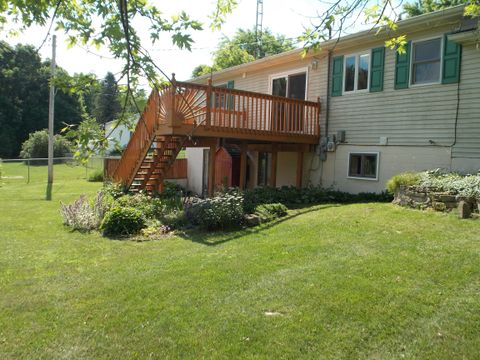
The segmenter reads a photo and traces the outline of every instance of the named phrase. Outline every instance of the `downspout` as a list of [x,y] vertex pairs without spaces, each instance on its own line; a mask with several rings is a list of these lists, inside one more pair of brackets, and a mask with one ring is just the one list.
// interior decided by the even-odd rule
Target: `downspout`
[[[312,171],[319,170],[319,185],[322,186],[323,170],[323,165],[326,160],[327,153],[326,150],[326,146],[324,146],[322,139],[328,135],[329,120],[330,102],[330,80],[331,62],[331,58],[332,50],[328,50],[327,61],[328,62],[327,67],[327,86],[326,101],[325,124],[325,134],[320,133],[320,142],[318,145],[318,149],[316,155],[318,158],[319,164],[317,169],[313,170],[313,161],[316,156],[312,157],[312,161],[310,167],[310,183],[312,183],[311,176],[312,178]],[[323,158],[322,154],[325,154],[325,158]]]
[[460,99],[461,101],[460,93],[461,67],[460,65],[459,74],[456,95],[457,99],[456,104],[456,110],[454,124],[454,137],[453,141],[450,145],[450,171],[452,171],[453,161],[453,154],[454,148],[457,142],[457,135],[458,125],[460,106]]
[[328,55],[327,76],[327,90],[326,105],[327,107],[325,117],[325,136],[328,136],[329,124],[330,103],[330,83],[331,63],[331,59],[332,51],[330,48],[328,51]]

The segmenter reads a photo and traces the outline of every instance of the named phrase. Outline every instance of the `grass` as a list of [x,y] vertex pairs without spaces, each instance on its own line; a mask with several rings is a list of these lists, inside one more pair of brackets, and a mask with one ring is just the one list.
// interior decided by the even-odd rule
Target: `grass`
[[[471,220],[459,220],[452,215],[403,209],[390,204],[324,205],[302,209],[275,223],[232,233],[195,233],[142,243],[107,240],[95,233],[83,234],[68,231],[61,225],[59,201],[71,201],[81,193],[93,194],[100,184],[85,181],[85,172],[59,164],[56,171],[52,202],[44,202],[45,188],[40,167],[29,185],[19,179],[4,179],[0,191],[0,309],[0,358],[66,358],[70,359],[113,358],[347,358],[355,359],[428,358],[432,359],[477,358],[480,345],[480,222]],[[4,176],[24,171],[21,167],[4,164]]]

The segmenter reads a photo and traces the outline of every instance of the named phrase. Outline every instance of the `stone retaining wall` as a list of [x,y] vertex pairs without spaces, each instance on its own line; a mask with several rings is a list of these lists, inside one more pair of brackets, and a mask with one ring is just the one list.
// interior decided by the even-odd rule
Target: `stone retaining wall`
[[[461,217],[470,217],[470,213],[478,213],[480,208],[480,199],[463,198],[451,193],[431,192],[418,190],[414,187],[400,186],[395,192],[393,203],[404,206],[420,209],[424,209],[431,208],[437,211],[450,211],[455,209],[459,209]],[[468,214],[468,216],[464,216],[463,213]]]

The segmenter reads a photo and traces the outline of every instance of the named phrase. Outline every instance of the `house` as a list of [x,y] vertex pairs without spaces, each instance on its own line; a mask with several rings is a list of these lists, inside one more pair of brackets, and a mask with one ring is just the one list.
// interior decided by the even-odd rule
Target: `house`
[[[116,152],[117,149],[126,147],[132,135],[129,127],[125,124],[121,123],[119,124],[117,120],[106,122],[105,127],[105,133],[108,137],[109,140],[108,149],[107,149],[109,153]],[[132,120],[135,125],[138,121],[138,117],[133,119]]]
[[[400,21],[397,33],[406,35],[409,41],[404,55],[383,45],[391,33],[365,31],[323,43],[319,51],[302,58],[298,49],[227,69],[183,83],[173,81],[173,86],[153,96],[161,120],[153,119],[152,131],[163,148],[169,149],[161,159],[167,165],[180,147],[187,147],[189,188],[197,192],[213,192],[215,185],[237,183],[242,187],[294,185],[298,186],[319,185],[351,192],[381,192],[390,177],[403,171],[441,168],[464,172],[477,172],[480,167],[480,52],[475,45],[479,39],[477,22],[463,18],[463,6],[452,8]],[[134,188],[150,188],[161,185],[161,166],[145,147],[138,155],[127,151],[125,156],[137,159],[135,165],[125,165]],[[174,145],[164,136],[178,137]],[[223,178],[215,175],[218,167],[225,174]],[[151,135],[144,135],[145,142],[151,141]],[[147,109],[144,117],[152,116]]]

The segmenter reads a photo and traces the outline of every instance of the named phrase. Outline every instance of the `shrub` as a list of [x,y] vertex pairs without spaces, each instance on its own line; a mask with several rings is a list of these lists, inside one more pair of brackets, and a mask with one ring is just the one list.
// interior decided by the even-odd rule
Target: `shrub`
[[255,214],[259,216],[262,222],[268,222],[280,217],[286,216],[288,211],[286,206],[280,203],[274,203],[272,204],[266,204],[258,205],[255,210]]
[[[30,158],[44,158],[48,157],[48,133],[46,129],[44,130],[37,131],[29,134],[29,138],[22,144],[22,148],[20,153],[20,157],[25,159]],[[71,153],[71,145],[69,141],[64,137],[60,135],[55,135],[54,140],[54,157],[65,157]],[[36,164],[41,164],[40,162],[36,162]],[[41,163],[44,164],[45,160]]]
[[395,193],[396,190],[401,186],[411,186],[416,185],[420,181],[420,177],[418,173],[409,172],[405,172],[394,176],[390,179],[388,181],[386,185],[387,190],[391,193]]
[[371,202],[387,202],[393,200],[392,195],[385,192],[379,194],[375,193],[366,193],[354,194],[318,187],[297,188],[292,186],[285,186],[280,188],[264,187],[249,189],[244,192],[244,211],[247,213],[253,213],[258,205],[273,203],[280,203],[288,207],[297,206],[303,204],[338,203]]
[[114,199],[117,199],[125,195],[125,193],[123,185],[122,184],[106,183],[108,184],[104,184],[103,191]]
[[187,225],[188,221],[186,217],[184,212],[180,210],[174,210],[164,213],[160,218],[161,223],[171,229],[180,229],[185,226]]
[[212,198],[200,199],[186,207],[186,214],[188,219],[194,224],[209,230],[222,229],[239,225],[242,223],[244,213],[243,210],[243,197],[239,194],[222,194]]
[[172,230],[166,225],[159,225],[157,226],[149,226],[141,230],[141,235],[147,237],[155,237],[160,235],[164,235],[170,232]]
[[95,199],[91,202],[89,202],[85,195],[81,195],[79,199],[68,205],[61,203],[61,213],[63,217],[64,224],[70,227],[74,230],[83,231],[90,231],[98,228],[106,212],[110,208],[111,202],[104,192],[99,191]]
[[137,234],[146,226],[145,218],[139,210],[128,207],[114,207],[106,213],[101,225],[101,229],[104,236],[112,237],[121,236],[128,236]]
[[163,204],[161,199],[151,197],[143,193],[139,193],[134,195],[124,195],[118,198],[115,202],[117,206],[122,207],[129,207],[134,208],[138,210],[143,214],[145,218],[159,219],[161,215],[165,212],[165,205]]
[[418,174],[420,179],[416,187],[420,190],[434,192],[448,192],[462,197],[473,198],[480,198],[480,174],[470,175],[463,175],[456,173],[445,173],[439,170],[432,171],[427,171]]
[[462,197],[476,199],[480,198],[480,173],[464,175],[454,172],[445,172],[439,169],[415,173],[407,173],[394,176],[387,184],[387,188],[391,193],[401,185],[413,186],[417,190],[423,192],[443,192]]
[[102,170],[98,169],[90,173],[87,180],[90,182],[103,182],[104,178],[104,174]]
[[186,193],[185,189],[183,189],[180,185],[170,182],[166,181],[164,184],[164,188],[162,193],[158,195],[162,200],[163,203],[168,210],[183,210],[184,206],[183,200]]

